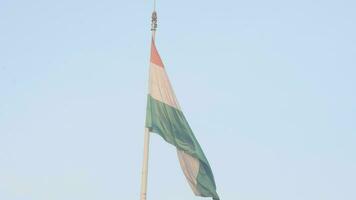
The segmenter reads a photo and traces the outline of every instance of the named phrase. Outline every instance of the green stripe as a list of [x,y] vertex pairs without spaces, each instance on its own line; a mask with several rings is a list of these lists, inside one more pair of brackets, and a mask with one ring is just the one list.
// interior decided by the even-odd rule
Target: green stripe
[[157,100],[148,95],[147,109],[146,120],[146,126],[151,132],[155,132],[161,136],[169,143],[173,145],[178,149],[181,150],[195,158],[199,160],[200,166],[198,175],[197,180],[197,187],[202,197],[212,197],[215,199],[219,199],[219,198],[216,192],[216,188],[214,178],[209,163],[204,154],[188,123],[183,113],[179,110],[175,108]]

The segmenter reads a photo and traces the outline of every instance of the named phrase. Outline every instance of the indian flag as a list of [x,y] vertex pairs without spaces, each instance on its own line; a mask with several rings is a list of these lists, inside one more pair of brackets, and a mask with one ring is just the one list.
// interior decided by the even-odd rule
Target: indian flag
[[216,191],[216,187],[212,171],[208,161],[203,152],[188,123],[180,107],[171,85],[163,63],[156,48],[154,40],[152,40],[151,49],[151,54],[149,76],[149,90],[147,106],[146,123],[146,127],[151,132],[157,133],[166,141],[176,147],[181,167],[188,182],[195,195],[205,197],[211,197],[215,200],[219,199],[218,195]]

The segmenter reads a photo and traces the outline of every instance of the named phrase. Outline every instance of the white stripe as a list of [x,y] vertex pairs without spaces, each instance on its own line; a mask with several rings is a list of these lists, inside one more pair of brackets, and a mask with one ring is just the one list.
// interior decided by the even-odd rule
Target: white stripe
[[[180,110],[179,104],[173,90],[167,74],[164,68],[157,65],[151,62],[150,66],[149,89],[149,93],[151,96],[153,98],[164,103]],[[177,152],[181,167],[186,178],[194,193],[199,196],[200,194],[197,188],[197,177],[199,172],[200,164],[199,160],[189,155],[184,152],[177,149]]]
[[180,110],[180,107],[173,90],[167,74],[164,68],[157,65],[151,62],[150,67],[149,88],[149,94],[155,99],[164,103]]
[[197,178],[199,171],[200,164],[198,159],[197,159],[182,151],[177,149],[178,156],[180,163],[182,169],[189,184],[195,195],[201,196],[200,195],[200,193],[198,189],[197,188]]

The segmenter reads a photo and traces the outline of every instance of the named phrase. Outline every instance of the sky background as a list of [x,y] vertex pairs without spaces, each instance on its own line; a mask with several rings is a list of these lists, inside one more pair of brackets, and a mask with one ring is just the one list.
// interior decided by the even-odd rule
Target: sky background
[[[174,1],[158,0],[159,25],[157,35],[157,45],[183,110],[211,164],[222,200],[355,200],[356,194],[356,0],[308,0],[292,1],[272,0]],[[39,0],[0,0],[0,200],[104,200],[139,199],[150,43],[150,19],[153,1],[91,0],[63,0],[59,1]],[[152,133],[148,200],[196,200],[181,171],[174,148]]]

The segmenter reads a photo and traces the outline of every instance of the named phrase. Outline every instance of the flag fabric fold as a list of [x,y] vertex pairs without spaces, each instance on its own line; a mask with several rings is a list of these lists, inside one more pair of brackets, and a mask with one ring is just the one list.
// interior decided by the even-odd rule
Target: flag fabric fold
[[146,125],[150,132],[153,132],[158,134],[166,141],[176,147],[179,161],[184,174],[195,195],[205,197],[211,197],[215,200],[219,199],[216,189],[215,181],[213,175],[210,165],[191,129],[180,107],[159,54],[156,48],[154,40],[152,40],[149,76],[149,92],[147,102]]

